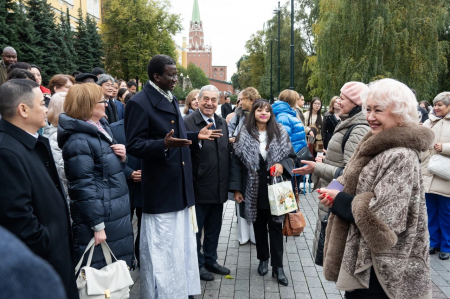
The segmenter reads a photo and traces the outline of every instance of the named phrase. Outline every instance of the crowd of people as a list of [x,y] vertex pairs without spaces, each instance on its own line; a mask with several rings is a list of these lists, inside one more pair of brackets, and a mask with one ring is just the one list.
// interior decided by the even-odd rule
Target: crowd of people
[[[0,73],[0,236],[22,257],[38,268],[44,259],[50,265],[45,282],[53,284],[45,289],[43,279],[25,280],[23,289],[15,285],[14,292],[25,292],[29,297],[50,298],[49,291],[59,298],[79,298],[76,282],[75,264],[86,265],[88,257],[83,258],[87,245],[94,240],[95,246],[89,265],[100,270],[108,264],[100,244],[106,242],[116,258],[125,261],[130,269],[140,268],[141,298],[190,298],[201,293],[200,280],[213,281],[214,274],[227,275],[231,270],[218,263],[217,250],[222,223],[223,205],[228,200],[235,200],[239,242],[242,246],[250,242],[256,245],[259,276],[267,275],[270,263],[273,277],[283,286],[290,285],[283,269],[283,216],[271,215],[268,188],[278,177],[292,182],[293,189],[300,189],[303,176],[310,177],[320,197],[313,253],[316,263],[323,266],[324,276],[349,298],[431,298],[430,254],[438,252],[441,260],[450,258],[450,91],[437,94],[431,107],[428,102],[418,103],[414,91],[395,79],[383,79],[369,83],[349,82],[343,85],[338,96],[332,98],[325,114],[321,98],[313,98],[308,111],[304,112],[305,97],[292,90],[283,90],[274,104],[262,99],[256,88],[249,87],[239,92],[237,105],[233,108],[227,96],[218,115],[220,92],[215,86],[209,85],[189,92],[183,112],[172,92],[178,81],[175,61],[166,55],[156,55],[147,63],[149,80],[138,93],[136,82],[119,80],[97,67],[91,73],[59,74],[52,77],[47,88],[43,86],[40,66],[19,62],[15,49],[8,47],[3,50]],[[24,268],[18,259],[0,267],[13,272]],[[132,219],[136,215],[138,222],[137,239],[133,235]],[[306,147],[314,159],[305,160],[299,155]],[[40,287],[29,287],[38,282]]]

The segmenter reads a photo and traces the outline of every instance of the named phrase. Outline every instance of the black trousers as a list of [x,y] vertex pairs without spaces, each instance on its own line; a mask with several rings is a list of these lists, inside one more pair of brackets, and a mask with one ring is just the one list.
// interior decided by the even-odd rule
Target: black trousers
[[[199,231],[196,236],[197,240],[197,246],[198,262],[199,268],[204,266],[206,264],[211,265],[216,263],[218,242],[222,224],[223,204],[195,204],[198,229]],[[204,229],[203,250],[203,254],[201,251],[201,239],[203,228]]]
[[131,219],[132,219],[134,215],[134,211],[136,210],[136,215],[138,219],[138,225],[137,223],[138,229],[138,231],[137,236],[135,242],[135,255],[138,262],[139,264],[140,260],[139,252],[140,240],[141,227],[142,213],[142,207],[132,207],[132,205],[130,209],[131,215]]
[[352,292],[345,292],[345,298],[348,299],[387,299],[389,298],[384,291],[377,277],[373,267],[371,267],[369,286],[369,289],[358,289]]
[[[257,209],[257,216],[256,220],[253,224],[254,229],[257,253],[257,258],[261,261],[267,261],[271,256],[271,267],[283,267],[283,245],[282,224],[274,222],[270,210],[264,209]],[[269,235],[270,237],[270,252],[269,249]],[[267,231],[267,226],[269,229],[269,234]]]

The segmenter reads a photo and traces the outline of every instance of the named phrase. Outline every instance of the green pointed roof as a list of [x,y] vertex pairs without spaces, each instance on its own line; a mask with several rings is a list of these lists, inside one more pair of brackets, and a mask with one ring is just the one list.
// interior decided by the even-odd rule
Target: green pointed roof
[[194,3],[192,15],[192,20],[190,21],[195,22],[199,22],[201,21],[200,16],[198,1],[199,0],[194,0]]

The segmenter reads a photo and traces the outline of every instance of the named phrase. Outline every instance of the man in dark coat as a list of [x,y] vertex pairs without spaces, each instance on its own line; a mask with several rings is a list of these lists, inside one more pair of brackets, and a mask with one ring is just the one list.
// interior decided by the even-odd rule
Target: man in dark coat
[[[222,129],[223,136],[212,141],[204,141],[201,146],[201,149],[192,149],[191,152],[193,171],[193,177],[196,206],[196,214],[199,231],[197,234],[197,250],[200,279],[206,281],[211,281],[215,278],[210,272],[223,275],[229,274],[230,270],[222,266],[217,263],[217,252],[218,242],[222,224],[223,204],[227,201],[228,193],[229,169],[229,146],[227,125],[225,120],[221,117],[215,114],[218,105],[219,91],[215,86],[207,85],[200,90],[199,97],[199,109],[190,115],[184,118],[186,129],[190,131],[198,131],[208,124],[213,123],[212,128]],[[203,254],[201,251],[201,236],[204,227]]]
[[37,83],[30,80],[11,80],[0,86],[0,113],[3,117],[0,122],[0,224],[17,236],[23,242],[36,254],[53,266],[63,282],[68,298],[78,298],[78,293],[75,281],[74,269],[72,236],[67,203],[63,188],[56,169],[48,139],[38,134],[38,130],[46,125],[46,115],[47,111],[42,93]]
[[[138,221],[138,231],[135,242],[135,255],[138,261],[138,266],[140,261],[139,252],[139,244],[141,228],[142,210],[142,200],[141,177],[141,159],[134,157],[131,155],[127,154],[127,163],[123,171],[127,180],[127,183],[129,191],[130,205],[131,217],[133,217],[135,210]],[[125,130],[124,125],[124,119],[117,122],[112,124],[111,124],[110,128],[112,132],[114,137],[119,144],[126,144]]]
[[135,157],[142,159],[142,185],[143,209],[140,251],[141,259],[141,298],[148,298],[167,298],[183,298],[201,293],[198,272],[195,235],[196,230],[194,210],[195,200],[192,179],[192,169],[190,151],[188,147],[199,148],[199,140],[210,140],[222,136],[219,130],[209,130],[212,123],[198,132],[187,132],[182,117],[177,100],[171,93],[177,82],[177,72],[175,60],[165,55],[155,55],[148,64],[148,74],[150,79],[139,93],[127,102],[125,113],[125,127],[127,143],[127,152]]
[[233,112],[233,109],[231,104],[231,100],[229,96],[225,96],[225,103],[221,105],[221,115],[225,120],[228,115],[229,114]]

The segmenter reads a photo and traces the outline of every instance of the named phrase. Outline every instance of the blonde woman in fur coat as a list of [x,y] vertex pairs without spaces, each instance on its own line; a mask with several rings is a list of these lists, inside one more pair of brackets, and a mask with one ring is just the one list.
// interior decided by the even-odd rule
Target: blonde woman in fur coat
[[337,179],[344,187],[343,191],[321,189],[319,198],[322,204],[331,207],[331,213],[327,227],[324,254],[324,275],[327,280],[335,281],[338,289],[346,292],[346,298],[381,298],[402,299],[431,298],[430,264],[428,251],[429,241],[427,222],[427,213],[421,176],[419,153],[428,149],[433,140],[433,134],[430,129],[417,124],[417,103],[414,95],[407,86],[393,79],[384,79],[371,83],[368,90],[361,95],[363,109],[371,129],[359,144],[341,176]]

